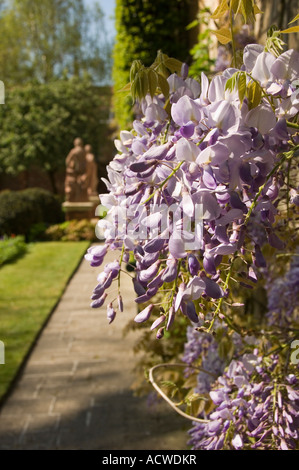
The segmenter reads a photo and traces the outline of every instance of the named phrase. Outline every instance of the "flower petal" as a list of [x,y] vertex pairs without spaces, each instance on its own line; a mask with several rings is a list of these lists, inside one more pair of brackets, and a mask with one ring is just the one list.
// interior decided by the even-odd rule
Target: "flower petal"
[[178,232],[176,232],[170,236],[169,245],[169,251],[172,256],[176,259],[186,258],[187,254],[185,250],[185,244],[183,240],[179,235]]
[[141,323],[146,321],[149,319],[154,306],[155,305],[151,304],[148,306],[135,316],[134,321],[138,323]]

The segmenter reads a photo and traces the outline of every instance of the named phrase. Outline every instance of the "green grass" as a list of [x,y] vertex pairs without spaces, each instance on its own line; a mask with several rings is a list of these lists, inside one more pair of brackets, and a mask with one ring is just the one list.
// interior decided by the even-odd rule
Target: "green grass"
[[27,250],[27,246],[24,240],[24,236],[19,236],[12,238],[5,238],[2,240],[0,240],[0,267],[5,264],[13,261],[22,256]]
[[22,258],[13,263],[1,267],[0,272],[0,339],[5,345],[5,365],[0,365],[0,400],[4,396],[37,335],[62,293],[67,282],[89,246],[89,242],[48,242],[36,243],[29,245],[28,253]]

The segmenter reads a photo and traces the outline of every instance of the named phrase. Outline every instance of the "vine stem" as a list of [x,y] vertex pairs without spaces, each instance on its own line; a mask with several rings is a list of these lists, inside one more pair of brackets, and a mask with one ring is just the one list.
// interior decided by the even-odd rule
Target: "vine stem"
[[[234,262],[237,256],[237,252],[235,252],[232,259],[228,273],[225,280],[224,286],[223,287],[225,291],[228,287],[231,276],[232,275]],[[211,330],[214,324],[216,318],[221,309],[222,304],[224,300],[224,297],[221,297],[217,305],[213,318],[207,331],[208,333]],[[226,322],[228,322],[228,319],[225,315]],[[235,330],[235,326],[233,329]]]
[[167,135],[170,127],[171,122],[169,119],[165,130],[165,132],[163,138],[161,142],[162,145],[166,143],[167,139]]
[[298,124],[294,122],[286,121],[287,126],[298,130],[299,128],[299,124]]
[[291,164],[291,160],[288,161],[287,178],[287,191],[286,195],[287,203],[287,219],[289,224],[289,216],[290,210],[289,212],[290,206],[290,196],[289,192],[290,186],[290,176]]
[[[173,403],[168,397],[161,389],[156,382],[154,378],[154,373],[158,368],[167,367],[187,367],[186,364],[174,363],[167,363],[165,364],[159,364],[152,367],[149,371],[149,379],[151,383],[155,389],[162,397],[177,413],[186,418],[192,421],[196,422],[205,423],[209,423],[209,420],[197,418],[189,415],[180,409],[178,408],[178,404]],[[207,373],[209,372],[197,367],[196,369],[202,370],[202,371]]]
[[284,153],[282,157],[279,162],[275,165],[269,174],[267,175],[266,180],[264,184],[260,186],[259,190],[255,196],[255,197],[246,215],[243,225],[244,227],[248,222],[250,217],[257,204],[259,198],[266,185],[270,179],[277,171],[285,161],[290,159],[299,148],[299,145],[297,145],[289,152]]
[[168,176],[159,186],[143,203],[144,204],[145,204],[150,201],[157,191],[158,191],[163,188],[164,185],[168,182],[171,177],[175,175],[175,174],[179,169],[185,161],[185,159],[178,164]]
[[[124,252],[125,250],[125,246],[123,242],[121,254],[119,262],[120,267],[123,261]],[[120,295],[120,276],[122,269],[119,270],[118,279],[118,291]]]
[[230,24],[232,47],[233,63],[233,67],[236,67],[236,49],[234,37],[233,26],[233,12],[231,7],[230,10]]

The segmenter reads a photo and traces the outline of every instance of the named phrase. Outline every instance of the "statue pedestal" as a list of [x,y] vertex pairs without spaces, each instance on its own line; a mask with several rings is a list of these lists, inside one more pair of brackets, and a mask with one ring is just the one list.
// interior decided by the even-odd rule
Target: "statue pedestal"
[[62,204],[62,206],[64,211],[66,215],[66,221],[74,219],[80,220],[83,219],[91,219],[95,217],[94,204],[93,202],[71,202],[67,201]]

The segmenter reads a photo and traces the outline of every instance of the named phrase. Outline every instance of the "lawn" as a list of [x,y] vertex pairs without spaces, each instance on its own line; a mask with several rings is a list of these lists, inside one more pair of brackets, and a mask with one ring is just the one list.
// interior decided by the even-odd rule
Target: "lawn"
[[0,365],[0,401],[8,389],[9,385],[15,376],[37,335],[63,292],[67,282],[78,265],[89,244],[85,242],[48,242],[36,243],[29,245],[28,253],[14,263],[3,266],[0,270],[0,339],[5,345],[5,365]]

